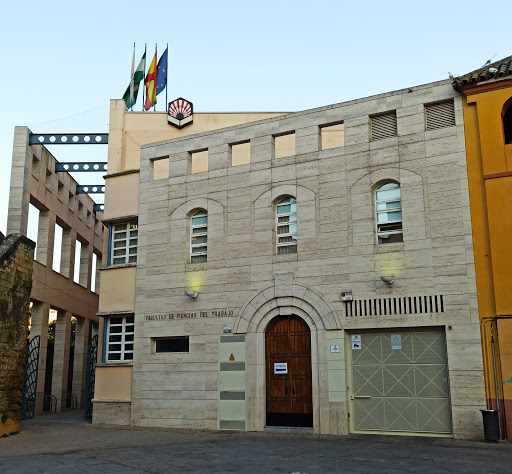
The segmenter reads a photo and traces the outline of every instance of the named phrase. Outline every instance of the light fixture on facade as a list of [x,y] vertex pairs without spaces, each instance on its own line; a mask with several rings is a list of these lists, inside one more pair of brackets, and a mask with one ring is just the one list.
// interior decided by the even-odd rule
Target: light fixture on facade
[[380,280],[390,285],[392,284],[394,280],[394,276],[380,276]]
[[191,298],[195,298],[194,299],[198,296],[198,292],[189,290],[187,290],[186,292],[185,290],[185,295]]

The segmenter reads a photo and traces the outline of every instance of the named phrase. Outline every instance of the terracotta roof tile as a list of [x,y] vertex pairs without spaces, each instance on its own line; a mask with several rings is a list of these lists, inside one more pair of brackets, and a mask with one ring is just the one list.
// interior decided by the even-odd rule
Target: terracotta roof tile
[[479,83],[487,80],[505,77],[506,76],[512,76],[512,56],[508,57],[485,66],[462,76],[453,78],[453,87],[457,89],[462,86]]

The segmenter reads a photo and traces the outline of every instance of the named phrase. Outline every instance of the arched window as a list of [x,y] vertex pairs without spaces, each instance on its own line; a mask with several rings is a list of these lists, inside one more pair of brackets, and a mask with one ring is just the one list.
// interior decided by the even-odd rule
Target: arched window
[[276,232],[277,254],[286,254],[297,253],[297,227],[296,204],[296,199],[291,197],[280,200],[277,204],[276,209]]
[[190,239],[191,263],[202,263],[207,261],[207,212],[204,210],[200,210],[193,214],[191,218]]
[[391,182],[380,186],[376,190],[375,198],[376,200],[376,215],[378,244],[384,243],[401,242],[403,241],[402,219],[401,198],[400,184]]
[[[512,144],[512,97],[508,102],[508,107],[503,115],[503,122],[504,134],[505,144]],[[504,106],[507,107],[507,104]]]

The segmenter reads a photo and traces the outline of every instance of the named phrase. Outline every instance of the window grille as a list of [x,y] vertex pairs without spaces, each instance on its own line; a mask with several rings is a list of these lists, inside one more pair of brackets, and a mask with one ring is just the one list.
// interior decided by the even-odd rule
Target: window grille
[[191,219],[191,227],[190,234],[191,238],[190,242],[191,256],[191,263],[202,263],[207,261],[207,212],[203,210],[194,213]]
[[295,198],[286,198],[278,202],[276,209],[276,218],[277,254],[286,254],[297,253],[297,226],[296,203]]
[[376,201],[376,215],[378,244],[384,243],[403,242],[402,216],[401,199],[401,192],[399,183],[388,183],[377,188],[375,197]]
[[444,102],[435,104],[425,105],[426,121],[426,130],[433,130],[446,127],[455,126],[455,118],[454,103],[452,99],[451,101]]
[[120,264],[137,263],[138,224],[133,222],[130,223],[123,223],[113,224],[111,228],[112,250],[111,264],[114,265]]
[[345,317],[372,316],[388,316],[408,314],[445,313],[443,295],[430,295],[428,296],[414,296],[404,297],[367,299],[348,301],[345,302]]
[[394,111],[389,113],[388,113],[371,117],[371,140],[373,141],[392,137],[397,136],[397,123],[396,112]]
[[134,315],[129,316],[112,316],[108,318],[107,327],[107,361],[122,361],[133,360],[134,330]]

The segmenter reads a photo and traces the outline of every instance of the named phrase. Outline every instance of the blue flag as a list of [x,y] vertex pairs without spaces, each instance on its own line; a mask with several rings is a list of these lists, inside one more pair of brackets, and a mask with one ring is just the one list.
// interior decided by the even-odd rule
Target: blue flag
[[156,95],[163,91],[166,86],[167,82],[167,61],[168,47],[166,49],[160,58],[158,62],[156,77]]

